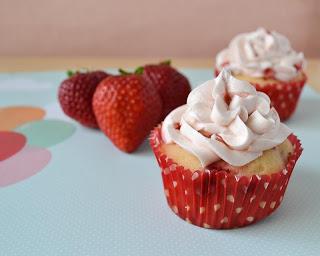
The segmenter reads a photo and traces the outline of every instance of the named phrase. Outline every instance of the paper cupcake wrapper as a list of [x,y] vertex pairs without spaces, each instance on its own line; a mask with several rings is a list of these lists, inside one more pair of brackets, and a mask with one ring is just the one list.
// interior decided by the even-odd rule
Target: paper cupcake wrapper
[[[301,80],[285,82],[279,81],[277,83],[273,83],[261,85],[257,83],[253,83],[257,90],[266,93],[269,97],[271,101],[271,105],[275,108],[279,115],[281,121],[284,121],[291,117],[295,111],[302,91],[307,79],[307,75],[303,72]],[[215,68],[215,75],[217,76],[220,72]]]
[[282,121],[286,120],[292,116],[296,109],[301,93],[307,79],[306,75],[304,74],[301,80],[289,82],[282,82],[266,84],[267,85],[254,84],[257,90],[266,93],[270,98],[271,104],[277,111],[281,120]]
[[150,143],[162,172],[163,185],[165,194],[168,204],[175,214],[184,220],[195,225],[206,228],[221,229],[227,229],[245,226],[256,222],[264,218],[269,215],[278,208],[282,200],[295,164],[302,152],[300,141],[294,135],[290,135],[289,139],[292,143],[294,147],[294,152],[289,158],[286,167],[278,172],[271,175],[254,175],[249,177],[245,176],[238,177],[224,170],[199,170],[194,172],[176,164],[174,161],[160,151],[160,147],[163,142],[161,136],[161,125],[153,130],[151,134]]

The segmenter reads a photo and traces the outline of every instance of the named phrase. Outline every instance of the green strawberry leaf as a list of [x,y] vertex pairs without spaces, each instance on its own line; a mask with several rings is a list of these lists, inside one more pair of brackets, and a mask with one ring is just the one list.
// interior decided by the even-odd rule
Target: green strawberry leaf
[[132,74],[132,73],[125,70],[121,68],[119,68],[118,71],[121,75],[128,75]]
[[67,73],[67,77],[69,78],[73,76],[76,72],[72,70],[68,70],[66,73]]
[[171,64],[171,60],[169,59],[170,60],[161,61],[160,64],[162,65],[166,65],[170,66]]
[[144,67],[142,66],[138,67],[137,67],[134,73],[138,75],[141,75],[143,73],[144,69]]

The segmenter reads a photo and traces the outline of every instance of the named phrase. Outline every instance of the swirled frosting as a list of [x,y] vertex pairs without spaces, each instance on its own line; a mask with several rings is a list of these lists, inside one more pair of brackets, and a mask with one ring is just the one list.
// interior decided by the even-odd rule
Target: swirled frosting
[[264,77],[271,74],[273,78],[283,81],[288,81],[296,77],[298,73],[305,65],[305,60],[302,52],[296,53],[291,47],[289,40],[284,36],[274,31],[269,31],[263,28],[260,28],[253,32],[240,34],[233,38],[227,48],[218,53],[216,60],[216,67],[220,70],[224,67],[228,68],[235,74],[240,74],[240,73],[254,77]]
[[270,107],[270,100],[266,94],[259,92],[248,82],[239,80],[233,77],[229,71],[223,69],[219,76],[213,80],[209,80],[196,88],[189,94],[186,105],[181,106],[171,112],[165,119],[162,125],[162,137],[165,143],[175,143],[196,156],[200,161],[203,167],[221,159],[233,166],[242,166],[252,161],[262,155],[263,151],[274,147],[282,143],[291,133],[290,129],[280,122],[279,116],[275,109]]

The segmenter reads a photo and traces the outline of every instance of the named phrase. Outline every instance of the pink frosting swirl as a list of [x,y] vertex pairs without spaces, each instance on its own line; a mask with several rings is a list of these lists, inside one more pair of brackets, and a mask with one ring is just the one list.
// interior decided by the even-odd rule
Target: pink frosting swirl
[[303,53],[298,53],[293,50],[288,39],[284,36],[274,31],[268,31],[262,27],[253,32],[240,34],[233,38],[227,48],[218,53],[216,60],[216,67],[220,70],[224,67],[226,67],[236,74],[242,73],[254,77],[265,77],[266,71],[271,70],[274,78],[283,81],[289,81],[298,75],[299,70],[305,66],[305,61]]
[[292,133],[288,127],[281,123],[278,115],[275,109],[270,107],[270,99],[266,94],[257,91],[250,83],[236,79],[227,70],[223,70],[216,79],[208,81],[194,89],[189,95],[187,100],[187,104],[179,107],[171,112],[165,119],[162,126],[162,136],[165,143],[175,143],[196,156],[200,161],[203,167],[221,159],[234,166],[242,166],[248,163],[262,155],[263,151],[274,147],[280,144]]

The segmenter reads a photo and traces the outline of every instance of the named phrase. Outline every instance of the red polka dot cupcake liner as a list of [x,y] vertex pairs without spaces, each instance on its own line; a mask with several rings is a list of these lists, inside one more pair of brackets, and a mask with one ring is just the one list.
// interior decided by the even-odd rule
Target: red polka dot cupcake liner
[[[307,76],[304,72],[301,79],[296,81],[292,81],[286,82],[278,81],[277,83],[273,83],[261,85],[257,83],[252,83],[256,88],[259,91],[266,93],[269,97],[271,101],[271,105],[275,108],[279,115],[282,122],[290,118],[296,110],[301,93],[304,86],[307,80]],[[219,73],[219,71],[215,70],[216,77]]]
[[254,223],[268,216],[278,208],[282,201],[290,178],[295,165],[302,152],[302,148],[299,140],[293,134],[288,137],[294,147],[294,152],[290,155],[285,168],[276,173],[269,175],[237,176],[224,170],[205,170],[191,171],[177,164],[165,154],[161,153],[160,148],[163,142],[161,136],[161,126],[155,128],[151,134],[150,143],[161,170],[165,195],[169,206],[175,214],[184,220],[200,227],[215,229],[228,229],[246,226]]

